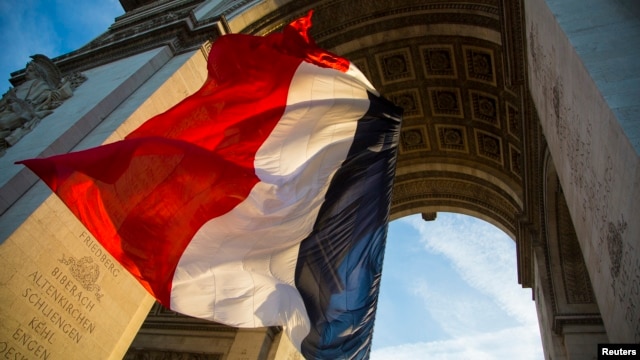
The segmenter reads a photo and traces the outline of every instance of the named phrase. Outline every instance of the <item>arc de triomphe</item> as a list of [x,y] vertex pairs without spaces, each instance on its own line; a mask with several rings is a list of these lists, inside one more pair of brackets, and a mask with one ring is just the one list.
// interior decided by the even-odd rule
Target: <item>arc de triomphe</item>
[[[516,241],[519,284],[533,290],[547,359],[590,359],[597,343],[640,343],[640,132],[640,80],[636,46],[640,38],[640,7],[630,0],[476,0],[472,1],[376,0],[349,1],[235,0],[178,0],[168,1],[120,0],[126,11],[106,32],[78,50],[52,60],[62,75],[81,72],[87,80],[73,89],[73,94],[7,149],[0,159],[3,171],[0,177],[2,259],[10,270],[1,280],[3,291],[15,295],[8,308],[40,312],[25,319],[9,317],[1,332],[14,339],[0,345],[35,354],[21,334],[28,334],[52,355],[58,352],[53,340],[113,345],[85,345],[122,357],[153,302],[138,289],[123,297],[121,288],[133,286],[105,256],[81,226],[68,218],[60,204],[28,171],[9,164],[18,159],[69,151],[119,139],[145,119],[165,109],[197,89],[205,78],[207,45],[223,33],[267,34],[314,8],[313,35],[321,46],[353,60],[384,95],[405,109],[392,208],[392,219],[421,212],[426,221],[443,211],[472,215],[496,225]],[[129,350],[127,357],[198,353],[205,359],[284,358],[291,356],[277,329],[243,331],[184,318],[154,306]],[[74,300],[83,317],[51,297],[45,281],[64,294],[61,274],[74,274],[69,258],[97,264],[96,287]],[[98,339],[111,298],[116,309],[134,306],[122,319],[115,319],[122,338]],[[76,335],[67,331],[42,309],[47,304],[78,331]],[[55,337],[26,326],[31,318],[62,334]],[[28,79],[24,70],[11,75],[16,90]],[[45,249],[32,255],[26,241],[36,239]],[[47,244],[48,236],[63,245],[60,251]],[[15,261],[16,253],[32,260]]]

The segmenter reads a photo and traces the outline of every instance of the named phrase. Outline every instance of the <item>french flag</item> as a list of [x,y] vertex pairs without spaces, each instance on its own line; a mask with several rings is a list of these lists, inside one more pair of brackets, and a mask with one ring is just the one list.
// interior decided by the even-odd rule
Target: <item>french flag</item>
[[286,26],[283,31],[263,37],[235,34],[223,36],[214,43],[208,59],[208,78],[200,90],[164,113],[150,119],[123,140],[87,150],[46,158],[21,161],[50,186],[102,245],[163,305],[184,314],[239,327],[280,326],[308,359],[368,359],[381,274],[402,110],[380,97],[365,77],[347,60],[317,47],[308,34],[312,13]]

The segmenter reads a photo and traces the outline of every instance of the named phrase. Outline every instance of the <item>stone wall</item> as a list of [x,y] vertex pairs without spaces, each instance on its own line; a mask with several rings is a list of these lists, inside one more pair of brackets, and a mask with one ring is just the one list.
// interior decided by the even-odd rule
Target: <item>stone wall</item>
[[203,50],[175,56],[165,46],[85,72],[88,79],[66,103],[12,148],[0,160],[3,171],[0,185],[5,207],[0,216],[0,255],[4,270],[0,274],[0,356],[8,358],[79,359],[122,359],[153,303],[153,299],[95,240],[65,206],[42,182],[38,182],[20,166],[11,164],[15,160],[81,149],[119,140],[147,119],[167,109],[199,88],[206,77],[206,58]]
[[[526,30],[528,54],[530,89],[567,202],[589,273],[608,336],[611,342],[640,342],[640,222],[636,221],[638,205],[640,201],[640,160],[627,133],[596,83],[544,0],[525,1]],[[594,39],[591,46],[599,46],[601,39]],[[598,26],[585,21],[583,27]]]

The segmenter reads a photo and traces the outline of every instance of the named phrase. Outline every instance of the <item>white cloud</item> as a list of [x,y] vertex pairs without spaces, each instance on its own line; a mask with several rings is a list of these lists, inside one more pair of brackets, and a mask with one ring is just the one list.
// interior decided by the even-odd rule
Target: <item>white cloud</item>
[[430,285],[422,279],[414,290],[415,295],[422,299],[425,310],[430,316],[448,336],[453,337],[471,336],[488,332],[500,330],[509,326],[513,326],[515,322],[504,313],[491,298],[465,289],[458,290],[442,285]]
[[523,324],[537,324],[537,317],[529,289],[521,289],[517,283],[517,263],[514,243],[510,238],[492,225],[466,216],[450,214],[441,214],[437,222],[429,223],[422,221],[415,217],[408,219],[409,224],[417,229],[420,233],[427,250],[441,254],[451,261],[453,267],[469,285],[494,299],[505,312]]

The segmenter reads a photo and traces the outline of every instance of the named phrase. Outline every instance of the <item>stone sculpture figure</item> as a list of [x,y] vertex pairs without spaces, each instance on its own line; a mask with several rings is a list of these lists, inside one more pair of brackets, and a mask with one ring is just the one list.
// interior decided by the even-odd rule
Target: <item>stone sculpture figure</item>
[[0,157],[6,149],[14,144],[37,125],[43,118],[50,114],[66,99],[73,95],[73,88],[86,79],[81,75],[74,75],[77,79],[72,80],[67,77],[62,77],[58,67],[45,55],[37,54],[30,57],[32,61],[27,64],[25,74],[26,81],[5,93],[0,101]]

